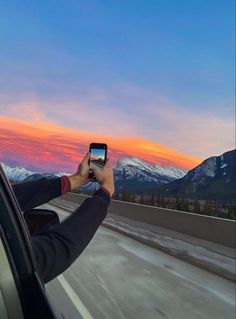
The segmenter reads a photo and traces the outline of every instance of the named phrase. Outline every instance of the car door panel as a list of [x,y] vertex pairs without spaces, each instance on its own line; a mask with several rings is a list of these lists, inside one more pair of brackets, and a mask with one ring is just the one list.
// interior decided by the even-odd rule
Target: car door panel
[[[8,317],[11,319],[16,319],[20,318],[29,319],[51,319],[58,318],[51,306],[49,302],[45,291],[43,282],[40,278],[37,264],[31,244],[29,233],[27,230],[24,220],[10,185],[1,167],[0,168],[0,209],[1,243],[0,270],[4,269],[4,267],[9,270],[0,275],[1,276],[0,283],[2,282],[1,295],[5,306],[1,307],[3,313],[8,311],[9,307],[12,308],[11,299],[19,313],[16,317]],[[9,298],[7,287],[12,290],[11,296],[13,296],[13,290],[17,298]],[[22,309],[23,317],[20,316],[20,308]],[[4,264],[4,253],[6,258]],[[8,269],[7,267],[6,260],[8,264]]]

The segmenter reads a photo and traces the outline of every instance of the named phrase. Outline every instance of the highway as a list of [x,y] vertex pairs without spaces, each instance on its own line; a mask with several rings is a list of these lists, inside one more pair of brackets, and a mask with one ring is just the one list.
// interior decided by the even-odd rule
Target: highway
[[[165,318],[176,319],[235,319],[235,286],[233,282],[213,274],[158,250],[136,241],[112,230],[100,227],[92,241],[84,252],[65,273],[45,286],[55,307],[63,314],[66,319],[92,318],[99,319],[134,319],[161,319]],[[60,208],[48,204],[43,207],[56,210],[62,219],[68,217],[68,212]]]

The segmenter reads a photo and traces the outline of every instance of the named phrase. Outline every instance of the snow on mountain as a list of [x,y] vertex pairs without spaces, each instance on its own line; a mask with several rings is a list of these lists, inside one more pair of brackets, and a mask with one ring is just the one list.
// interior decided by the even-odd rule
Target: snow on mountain
[[188,172],[183,178],[176,180],[167,185],[162,187],[163,194],[170,196],[185,196],[191,199],[191,197],[205,199],[203,198],[222,199],[229,199],[236,198],[236,150],[231,150],[219,156],[214,156],[209,158],[205,160],[199,165],[193,169]]
[[65,172],[60,172],[56,174],[53,175],[60,177],[63,176],[67,176],[71,175],[71,173]]
[[[167,183],[182,177],[186,175],[187,171],[182,169],[179,169],[175,167],[166,166],[162,166],[158,164],[151,165],[140,159],[134,157],[130,158],[128,157],[124,157],[117,162],[117,165],[114,171],[115,173],[115,179],[119,189],[126,187],[129,188],[135,188],[149,186],[154,186]],[[122,183],[126,185],[121,185]]]
[[188,172],[188,173],[184,178],[184,180],[188,180],[188,181],[200,183],[206,179],[207,178],[213,178],[225,175],[227,175],[229,162],[230,164],[231,162],[231,156],[235,156],[235,151],[231,151],[223,154],[219,156],[214,156],[209,158],[205,160],[198,166],[192,170]]
[[192,181],[197,181],[200,177],[204,176],[209,177],[215,177],[216,171],[216,157],[210,157],[210,158],[206,160],[200,165],[195,169],[192,179]]
[[181,169],[176,167],[170,166],[163,167],[157,164],[153,166],[157,169],[157,173],[167,176],[173,179],[177,179],[181,178],[187,174],[188,170]]
[[126,157],[119,160],[115,169],[117,171],[125,169],[128,171],[130,170],[134,174],[137,170],[152,174],[154,178],[154,176],[165,176],[170,178],[171,179],[175,179],[183,177],[187,172],[187,170],[180,169],[175,167],[167,166],[162,166],[158,164],[151,165],[140,159],[134,157],[132,158],[131,158]]
[[[116,186],[118,190],[127,189],[143,188],[150,187],[154,187],[158,185],[165,184],[172,181],[180,178],[186,175],[187,171],[179,168],[168,166],[162,166],[158,164],[151,165],[144,161],[138,158],[132,157],[124,157],[118,161],[116,166],[114,169],[114,173]],[[63,175],[70,175],[67,173],[60,173],[56,174],[44,173],[33,172],[21,167],[12,168],[5,164],[2,164],[4,170],[9,179],[13,182],[20,182],[24,180],[31,181],[42,177],[51,178],[58,176],[59,177]],[[95,183],[90,183],[81,188],[87,190],[95,190]]]
[[8,178],[13,182],[20,182],[24,180],[31,175],[34,174],[34,173],[22,167],[17,167],[13,168],[3,163],[1,163],[1,165]]
[[60,177],[64,175],[71,175],[68,173],[62,172],[56,173],[58,174],[45,173],[33,172],[22,167],[15,167],[13,168],[3,163],[1,163],[1,165],[8,178],[11,182],[21,182],[25,180],[29,181],[32,180],[38,179],[42,177],[51,178],[56,177]]

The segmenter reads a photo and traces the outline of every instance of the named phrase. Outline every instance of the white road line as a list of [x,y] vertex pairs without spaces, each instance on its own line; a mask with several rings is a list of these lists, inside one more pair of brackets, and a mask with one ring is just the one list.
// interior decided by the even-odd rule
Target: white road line
[[84,319],[93,319],[93,317],[89,312],[88,310],[79,298],[75,291],[73,289],[63,275],[61,275],[57,277],[57,278],[59,282],[64,289],[66,293],[71,301],[82,317]]

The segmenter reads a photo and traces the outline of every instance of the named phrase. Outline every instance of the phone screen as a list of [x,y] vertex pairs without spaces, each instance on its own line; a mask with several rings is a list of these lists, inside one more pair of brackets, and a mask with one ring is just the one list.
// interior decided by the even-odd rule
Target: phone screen
[[106,149],[91,148],[90,151],[91,154],[90,159],[90,167],[91,169],[95,168],[103,168],[104,164],[105,164],[106,156]]

